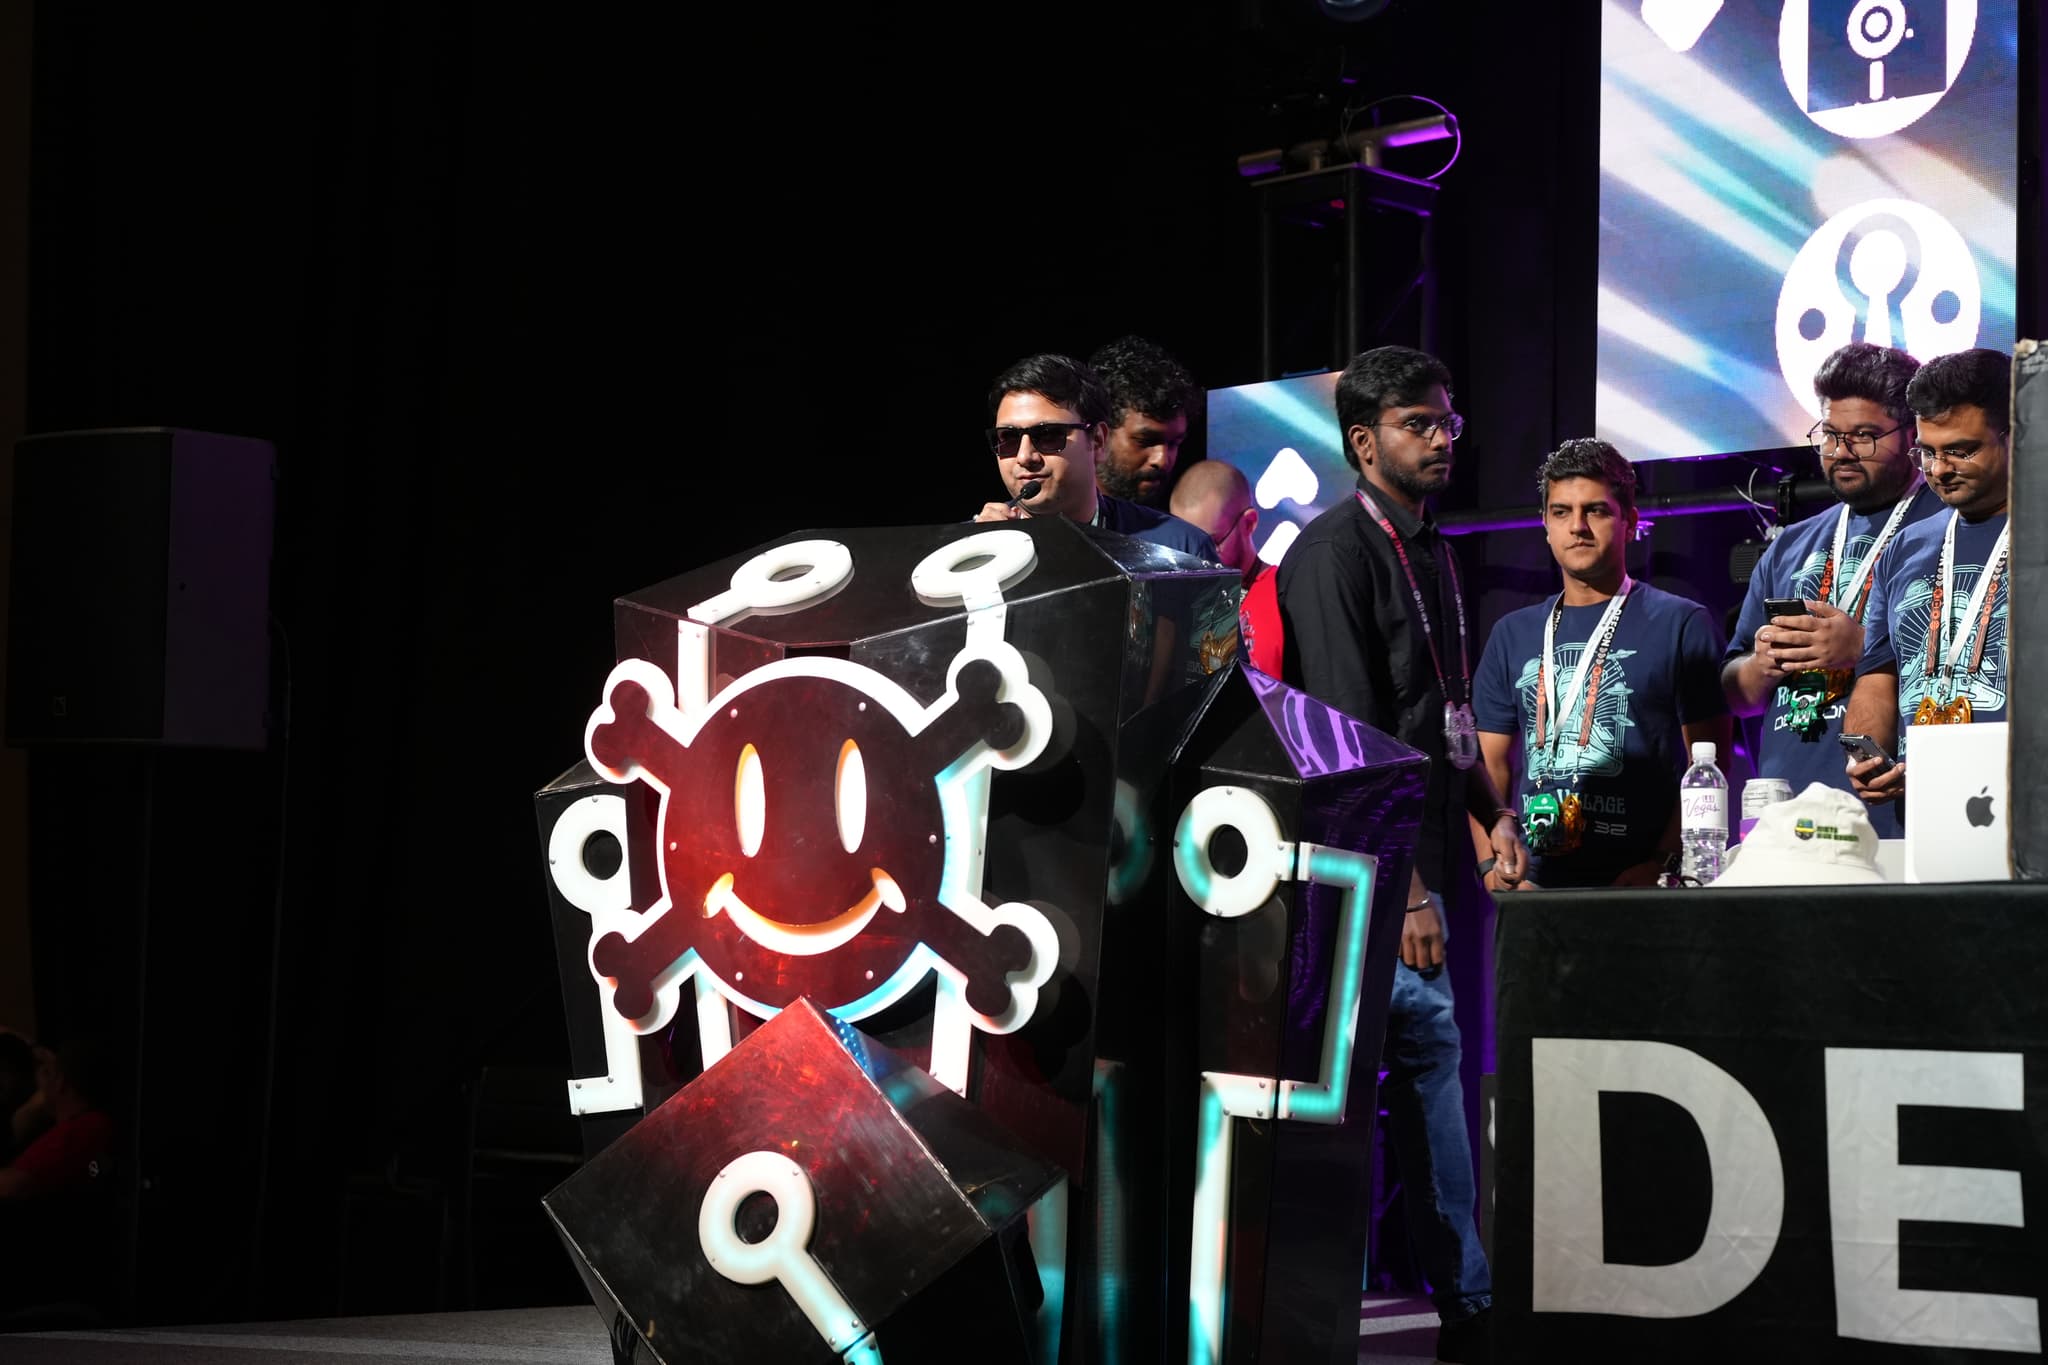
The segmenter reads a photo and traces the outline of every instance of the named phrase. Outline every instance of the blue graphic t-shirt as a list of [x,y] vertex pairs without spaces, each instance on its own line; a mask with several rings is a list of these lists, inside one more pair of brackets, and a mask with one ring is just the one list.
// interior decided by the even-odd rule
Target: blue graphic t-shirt
[[[1727,662],[1753,651],[1757,632],[1768,623],[1763,603],[1776,596],[1820,601],[1820,586],[1832,549],[1841,508],[1833,508],[1793,525],[1773,540],[1756,566],[1727,653]],[[1847,707],[1846,692],[1822,705],[1823,730],[1809,739],[1790,726],[1792,699],[1788,678],[1775,687],[1764,715],[1757,764],[1757,776],[1785,779],[1796,794],[1816,780],[1845,791],[1852,791],[1838,741]],[[1849,611],[1848,587],[1891,515],[1891,507],[1868,514],[1849,513],[1842,565],[1836,566],[1830,596],[1835,605]],[[1930,488],[1916,483],[1903,523],[1879,564],[1901,553],[1900,542],[1910,527],[1946,509]],[[1898,837],[1902,830],[1897,802],[1870,807],[1868,813],[1880,839]]]
[[2009,690],[2006,622],[2009,567],[2000,573],[1991,596],[1991,612],[1979,669],[1969,672],[1975,624],[1968,610],[1979,577],[2008,521],[2002,512],[1976,523],[1956,518],[1955,566],[1946,607],[1952,642],[1971,632],[1971,641],[1953,678],[1944,687],[1938,668],[1930,675],[1928,654],[1943,538],[1951,519],[1947,514],[1930,518],[1903,533],[1879,563],[1866,616],[1866,647],[1857,674],[1895,665],[1898,675],[1900,724],[1899,757],[1904,758],[1912,721],[1920,701],[1932,691],[1937,702],[1967,695],[1975,722],[2005,721]]
[[[1581,745],[1586,697],[1574,704],[1555,743],[1536,744],[1536,701],[1544,631],[1556,599],[1508,614],[1493,630],[1475,675],[1474,709],[1480,731],[1515,736],[1520,753],[1515,808],[1540,787],[1553,792],[1572,789],[1574,773],[1585,814],[1584,835],[1576,852],[1533,857],[1531,875],[1543,887],[1606,886],[1627,868],[1655,857],[1676,805],[1677,783],[1689,763],[1682,726],[1724,715],[1728,708],[1718,680],[1722,643],[1702,605],[1637,582],[1621,614],[1600,675],[1590,734]],[[1554,636],[1560,668],[1555,693],[1561,706],[1596,636],[1606,603],[1565,608]]]

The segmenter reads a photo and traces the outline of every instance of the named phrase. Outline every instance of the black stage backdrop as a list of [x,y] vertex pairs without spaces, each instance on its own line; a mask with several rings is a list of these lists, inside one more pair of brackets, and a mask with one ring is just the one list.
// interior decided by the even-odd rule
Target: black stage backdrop
[[[1177,351],[1209,387],[1257,378],[1256,231],[1235,155],[1332,131],[1343,100],[1418,91],[1453,108],[1466,136],[1438,217],[1443,344],[1472,424],[1447,508],[1526,503],[1540,454],[1591,425],[1597,7],[1507,19],[1494,6],[1399,1],[1377,20],[1338,25],[1304,0],[835,9],[765,5],[578,11],[516,3],[220,3],[181,8],[130,0],[45,0],[35,15],[27,429],[166,424],[272,438],[282,464],[275,603],[289,673],[290,759],[250,770],[220,820],[222,846],[265,882],[285,833],[275,1034],[260,971],[223,983],[199,947],[178,958],[177,917],[230,912],[265,933],[268,886],[221,908],[200,875],[158,863],[152,981],[238,1002],[232,1025],[195,1013],[189,1064],[230,1039],[271,1131],[263,1239],[234,1237],[235,1285],[205,1310],[279,1315],[492,1301],[490,1284],[356,1293],[378,1252],[337,1238],[350,1175],[391,1177],[409,1151],[460,1149],[463,1088],[485,1064],[567,1065],[529,794],[571,761],[609,662],[612,597],[797,527],[934,522],[965,516],[997,487],[981,436],[988,379],[1014,357],[1143,333]],[[1553,574],[1534,532],[1472,546],[1485,622],[1549,589]],[[210,780],[168,764],[156,800],[196,802]],[[46,786],[33,800],[77,843],[76,809]],[[1426,174],[1446,147],[1399,151],[1393,168]],[[41,1014],[82,1019],[43,976]],[[278,1087],[259,1099],[274,1037]]]

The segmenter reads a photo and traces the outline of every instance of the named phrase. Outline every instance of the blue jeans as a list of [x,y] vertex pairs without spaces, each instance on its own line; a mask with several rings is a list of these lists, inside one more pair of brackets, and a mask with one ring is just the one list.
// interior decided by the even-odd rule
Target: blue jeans
[[1476,1191],[1459,1070],[1461,1047],[1448,971],[1438,967],[1426,975],[1397,962],[1390,1002],[1383,1065],[1388,1069],[1379,1094],[1401,1171],[1408,1222],[1420,1266],[1431,1288],[1431,1301],[1444,1321],[1456,1321],[1492,1305],[1490,1274],[1475,1221]]

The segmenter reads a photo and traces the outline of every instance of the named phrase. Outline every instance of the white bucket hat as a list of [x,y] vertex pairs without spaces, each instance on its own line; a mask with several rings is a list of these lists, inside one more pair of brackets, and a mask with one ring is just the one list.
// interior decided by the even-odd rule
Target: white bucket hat
[[1712,887],[1728,887],[1833,884],[1881,884],[1886,880],[1878,866],[1878,838],[1862,802],[1856,796],[1816,781],[1792,799],[1772,804],[1762,812],[1746,839],[1730,853],[1731,861]]

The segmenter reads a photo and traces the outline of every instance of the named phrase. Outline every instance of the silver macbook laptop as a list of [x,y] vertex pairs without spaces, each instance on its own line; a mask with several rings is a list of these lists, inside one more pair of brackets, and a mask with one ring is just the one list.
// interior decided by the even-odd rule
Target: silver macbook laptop
[[2010,790],[2009,725],[2001,722],[1910,727],[1908,731],[1905,809],[1905,880],[1919,883],[2011,880],[2012,874],[2007,818]]

